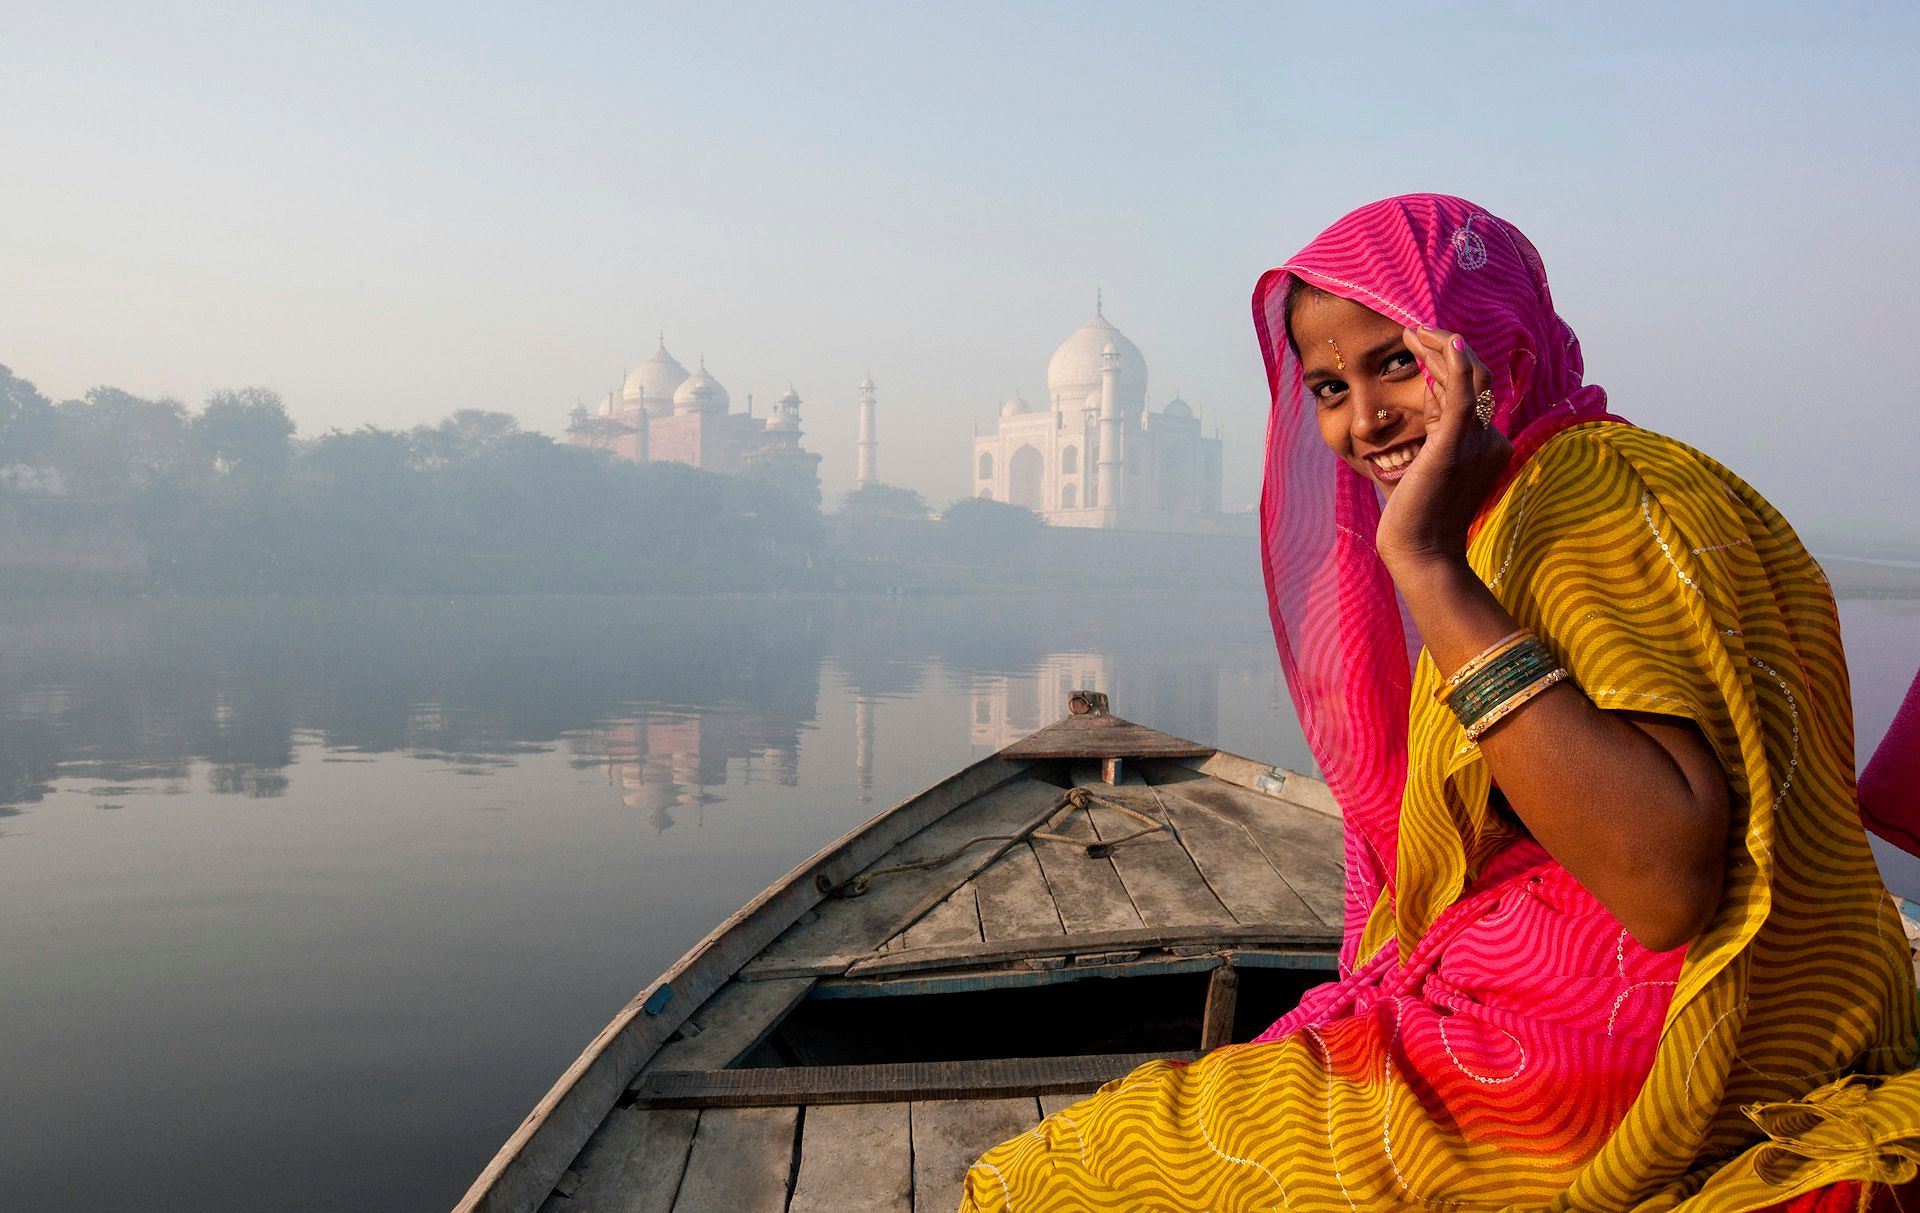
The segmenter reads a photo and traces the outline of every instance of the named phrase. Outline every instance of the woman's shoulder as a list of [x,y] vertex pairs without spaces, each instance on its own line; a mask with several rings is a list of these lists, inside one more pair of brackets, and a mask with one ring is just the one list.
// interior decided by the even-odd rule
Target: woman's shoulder
[[1597,421],[1571,426],[1547,440],[1529,461],[1522,477],[1536,488],[1567,494],[1590,494],[1604,486],[1633,498],[1643,495],[1663,501],[1683,500],[1698,493],[1717,503],[1733,496],[1755,505],[1765,504],[1748,484],[1719,461],[1680,440],[1651,429],[1616,421]]

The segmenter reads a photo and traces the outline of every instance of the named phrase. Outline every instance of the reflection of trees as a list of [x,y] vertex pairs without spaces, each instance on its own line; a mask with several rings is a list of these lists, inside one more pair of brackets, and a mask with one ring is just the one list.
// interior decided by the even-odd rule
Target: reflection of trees
[[[16,605],[0,628],[0,804],[35,799],[58,770],[102,784],[185,780],[195,762],[210,763],[215,790],[267,796],[283,792],[296,728],[312,732],[329,748],[419,754],[478,770],[633,714],[633,702],[725,705],[758,721],[748,737],[715,753],[747,746],[792,752],[800,728],[814,716],[824,621],[817,607],[763,599],[424,599],[51,604]],[[702,761],[701,780],[724,783],[726,757]]]

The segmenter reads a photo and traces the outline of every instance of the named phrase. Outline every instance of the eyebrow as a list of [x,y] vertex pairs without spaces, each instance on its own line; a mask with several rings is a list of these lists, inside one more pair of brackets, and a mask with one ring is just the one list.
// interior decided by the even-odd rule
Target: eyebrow
[[[1386,339],[1359,356],[1359,361],[1367,363],[1375,363],[1393,351],[1406,349],[1404,341],[1400,336],[1396,335]],[[1340,373],[1322,368],[1316,368],[1303,372],[1303,382],[1313,383],[1338,378]]]

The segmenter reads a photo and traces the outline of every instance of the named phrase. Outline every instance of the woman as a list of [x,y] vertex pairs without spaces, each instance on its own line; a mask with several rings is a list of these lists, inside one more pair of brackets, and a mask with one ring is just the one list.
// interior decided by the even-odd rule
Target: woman
[[1782,519],[1750,488],[1708,457],[1607,415],[1604,392],[1583,382],[1578,340],[1554,310],[1539,255],[1513,226],[1458,198],[1415,194],[1360,208],[1261,280],[1253,304],[1274,398],[1262,519],[1267,584],[1280,655],[1306,734],[1346,819],[1347,923],[1341,974],[1252,1043],[1219,1049],[1194,1063],[1153,1062],[984,1156],[969,1173],[966,1209],[1761,1209],[1847,1181],[1905,1182],[1920,1151],[1914,979],[1904,940],[1858,823],[1847,678],[1829,587]]

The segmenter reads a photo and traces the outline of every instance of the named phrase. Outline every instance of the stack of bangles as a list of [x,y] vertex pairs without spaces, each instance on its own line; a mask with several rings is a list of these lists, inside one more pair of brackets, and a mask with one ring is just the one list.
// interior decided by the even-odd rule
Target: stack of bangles
[[1487,730],[1552,685],[1570,677],[1567,670],[1558,666],[1544,645],[1532,632],[1521,629],[1499,640],[1452,674],[1435,692],[1435,699],[1445,703],[1462,723],[1467,740],[1475,743]]

